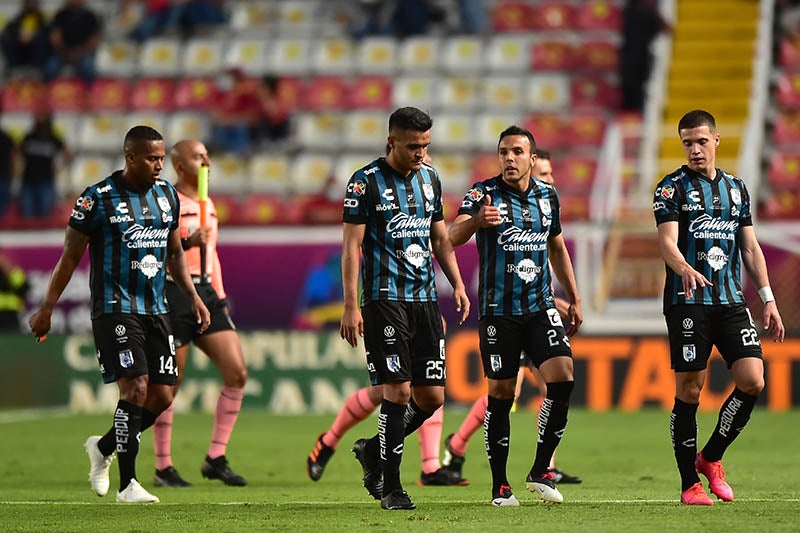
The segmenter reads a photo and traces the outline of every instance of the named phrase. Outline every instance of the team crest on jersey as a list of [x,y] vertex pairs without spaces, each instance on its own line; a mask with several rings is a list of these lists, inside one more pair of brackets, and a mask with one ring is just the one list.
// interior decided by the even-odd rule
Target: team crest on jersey
[[675,188],[671,185],[666,185],[661,188],[660,193],[661,196],[666,199],[670,199],[674,196]]
[[734,189],[730,191],[731,197],[732,202],[737,205],[741,205],[741,198],[740,191],[735,189]]
[[426,199],[431,200],[433,200],[434,196],[434,191],[432,185],[426,183],[422,185],[422,187],[423,193]]
[[131,350],[124,350],[119,352],[120,367],[124,368],[128,368],[132,367],[134,363],[134,359]]
[[467,194],[467,198],[473,202],[478,202],[482,200],[484,196],[484,192],[478,188],[471,188]]
[[502,360],[500,354],[490,354],[490,362],[491,368],[493,372],[499,372],[502,367]]
[[394,373],[398,373],[400,370],[400,361],[398,355],[391,355],[386,357],[386,361],[388,370]]
[[683,345],[682,348],[683,359],[687,362],[693,362],[696,358],[696,348],[694,344],[690,345]]
[[538,203],[541,211],[543,215],[548,216],[551,214],[551,207],[549,199],[539,199]]
[[162,211],[167,212],[171,211],[171,206],[169,202],[168,198],[162,197],[158,197],[157,199],[159,207],[160,207]]

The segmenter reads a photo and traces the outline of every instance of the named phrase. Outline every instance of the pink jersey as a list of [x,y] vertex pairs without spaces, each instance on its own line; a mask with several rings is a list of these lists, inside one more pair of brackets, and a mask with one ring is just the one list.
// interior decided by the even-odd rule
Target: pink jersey
[[[206,270],[205,274],[209,276],[211,284],[220,299],[224,299],[226,296],[222,280],[221,267],[216,247],[218,236],[218,220],[214,203],[209,197],[206,203],[206,222],[210,230],[209,237],[206,247]],[[178,191],[180,203],[180,239],[185,239],[192,235],[200,226],[200,205],[198,201]],[[189,271],[192,276],[201,276],[200,247],[195,246],[185,251],[186,260],[188,265]]]

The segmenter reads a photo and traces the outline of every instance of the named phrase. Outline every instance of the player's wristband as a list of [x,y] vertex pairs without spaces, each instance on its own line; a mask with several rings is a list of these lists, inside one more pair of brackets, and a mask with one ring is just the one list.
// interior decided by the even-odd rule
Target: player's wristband
[[774,302],[775,298],[772,290],[770,286],[766,286],[759,289],[758,293],[763,303]]

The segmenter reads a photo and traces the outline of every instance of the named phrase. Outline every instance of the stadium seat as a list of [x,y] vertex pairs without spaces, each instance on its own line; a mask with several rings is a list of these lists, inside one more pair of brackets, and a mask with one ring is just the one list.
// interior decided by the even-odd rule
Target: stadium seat
[[210,126],[208,117],[204,114],[185,112],[177,112],[166,115],[165,130],[164,134],[169,144],[173,144],[178,141],[184,139],[195,139],[204,141],[210,139]]
[[569,120],[568,138],[569,140],[568,144],[572,147],[586,146],[595,147],[600,147],[604,138],[607,120],[605,116],[599,113],[593,112],[577,112],[572,114]]
[[[112,160],[104,156],[95,156],[79,155],[74,158],[69,168],[68,188],[65,192],[69,195],[74,197],[81,193],[85,188],[103,179],[111,174],[114,170]],[[122,140],[118,138],[118,143],[121,144]]]
[[242,37],[237,39],[233,39],[228,45],[223,57],[222,64],[227,68],[239,68],[251,75],[260,75],[268,71],[269,67],[269,54],[270,50],[269,43],[262,38],[251,37],[251,38]]
[[372,151],[363,153],[355,152],[347,152],[337,158],[334,163],[332,172],[334,177],[335,183],[339,186],[342,198],[344,197],[346,184],[355,172],[374,160],[384,152],[377,153]]
[[449,76],[440,79],[437,85],[437,108],[448,111],[473,111],[482,106],[484,100],[482,92],[482,86],[481,79],[476,76]]
[[243,199],[243,203],[240,208],[241,216],[238,222],[247,225],[268,225],[281,223],[281,219],[288,208],[291,209],[293,202],[287,200],[281,196],[270,194],[252,194]]
[[538,74],[530,76],[527,80],[526,87],[527,91],[526,98],[527,108],[532,111],[553,111],[566,109],[569,104],[570,87],[569,82],[569,76],[562,74],[557,74]]
[[300,107],[303,98],[304,82],[301,78],[284,76],[279,79],[277,92],[279,100],[285,105],[287,109],[294,111]]
[[424,109],[431,109],[436,103],[437,99],[438,79],[434,77],[402,76],[395,78],[394,87],[392,93],[394,107],[400,107],[412,105]]
[[42,107],[42,104],[47,102],[47,90],[45,85],[38,81],[21,79],[9,81],[2,90],[2,106],[0,106],[4,113],[25,112],[34,112]]
[[534,31],[561,31],[574,29],[575,7],[571,4],[553,0],[542,2],[534,6],[531,18],[531,26]]
[[291,181],[293,177],[290,173],[290,165],[288,157],[284,154],[280,153],[261,153],[251,157],[248,165],[249,185],[249,190],[255,193],[272,193],[282,195],[288,194],[291,188]]
[[28,112],[15,112],[11,113],[3,113],[0,117],[0,125],[5,132],[9,134],[9,135],[15,143],[20,142],[24,136],[31,128],[33,124],[33,115]]
[[473,148],[474,144],[474,123],[473,116],[468,113],[443,113],[437,114],[435,127],[432,130],[432,145],[439,149],[446,150],[450,149],[455,150],[469,150]]
[[568,136],[568,128],[563,119],[561,114],[555,113],[535,113],[527,117],[524,123],[524,127],[533,133],[537,147],[547,150],[553,150],[561,148],[569,141]]
[[790,152],[776,151],[770,162],[768,177],[768,183],[775,189],[800,189],[800,152]]
[[470,36],[456,36],[445,39],[440,50],[440,66],[442,70],[451,74],[474,75],[480,74],[484,69],[483,55],[484,53],[482,38]]
[[800,216],[800,189],[796,190],[777,190],[764,201],[758,212],[760,220],[792,220],[796,221]]
[[[470,181],[470,185],[476,182],[484,180],[500,174],[499,161],[496,151],[488,151],[475,155],[472,159],[470,167],[472,170]],[[461,195],[463,199],[464,194]]]
[[325,154],[307,152],[298,154],[293,160],[291,165],[293,178],[291,181],[291,189],[294,194],[317,194],[321,192],[324,184],[331,174],[333,167],[333,156]]
[[780,41],[779,50],[779,64],[782,70],[786,72],[794,72],[800,70],[800,35],[796,36],[786,36]]
[[90,109],[96,111],[124,111],[129,108],[130,100],[130,86],[127,78],[98,78],[94,82],[90,90],[87,103]]
[[216,83],[212,78],[194,77],[184,77],[176,81],[174,97],[174,105],[176,109],[183,110],[210,110],[217,100],[218,93]]
[[121,150],[123,139],[131,124],[127,115],[123,113],[111,112],[99,112],[82,115],[78,131],[76,148],[82,152],[89,153],[117,153]]
[[218,223],[223,226],[233,226],[245,223],[242,216],[242,205],[240,194],[229,194],[221,191],[217,191],[212,188],[210,193],[216,208]]
[[473,138],[478,149],[488,151],[497,148],[500,133],[510,126],[518,123],[520,119],[519,113],[498,113],[486,112],[476,116],[474,124]]
[[311,37],[317,27],[315,10],[317,9],[317,2],[310,0],[284,0],[279,3],[280,7],[279,23],[276,29],[283,35],[301,37]]
[[172,111],[175,107],[174,97],[175,95],[175,86],[173,80],[166,78],[140,78],[134,82],[131,88],[130,103],[131,110],[147,110]]
[[398,54],[399,65],[402,72],[408,73],[410,75],[418,75],[424,72],[429,72],[434,73],[439,65],[439,53],[441,45],[440,39],[433,37],[414,36],[408,38],[401,42]]
[[358,44],[358,48],[355,52],[355,66],[361,74],[373,75],[378,74],[390,75],[395,73],[397,66],[398,47],[396,39],[389,37],[366,37]]
[[299,39],[277,39],[272,42],[266,57],[267,63],[271,72],[281,75],[304,75],[309,74],[311,69],[310,48],[310,41]]
[[[143,125],[148,126],[164,134],[166,132],[167,118],[168,115],[158,110],[141,110],[127,113],[127,119],[130,126],[137,125]],[[169,143],[171,139],[167,138],[167,143]]]
[[143,43],[139,50],[138,71],[141,76],[176,76],[180,74],[180,41],[176,39],[164,38],[153,38]]
[[195,76],[214,75],[218,74],[222,67],[223,63],[223,45],[221,39],[207,38],[195,38],[187,41],[183,47],[181,55],[181,74],[184,76]]
[[530,61],[531,41],[529,37],[524,35],[506,35],[500,34],[489,38],[486,47],[484,60],[487,67],[491,72],[496,73],[509,72],[517,74],[525,71],[531,65]]
[[605,40],[584,40],[575,49],[575,65],[578,69],[602,72],[611,72],[616,73],[619,68],[619,52],[617,46],[612,42]]
[[385,111],[362,111],[352,111],[344,115],[342,136],[344,141],[344,149],[351,151],[372,151],[377,154],[382,153],[386,143],[387,129],[387,117]]
[[316,74],[323,74],[349,76],[354,72],[354,64],[355,50],[350,39],[344,38],[329,38],[316,41],[310,51],[311,71]]
[[233,154],[221,153],[219,154],[212,154],[214,164],[212,172],[213,176],[210,182],[209,188],[212,195],[215,192],[235,194],[241,194],[246,192],[246,186],[248,183],[246,162],[240,157]]
[[519,1],[498,1],[493,6],[490,14],[492,31],[496,33],[521,32],[529,32],[532,28],[532,21],[534,14],[532,7],[525,2]]
[[594,177],[597,163],[595,159],[572,154],[566,157],[558,157],[552,162],[553,170],[557,185],[557,190],[573,193],[589,195]]
[[791,146],[800,148],[800,111],[788,111],[779,114],[776,118],[773,130],[773,142],[781,148]]
[[621,10],[618,4],[611,0],[589,0],[578,4],[575,14],[575,27],[580,30],[604,30],[617,32],[621,30],[622,20],[622,15]]
[[510,76],[494,76],[485,79],[483,83],[483,102],[487,110],[498,111],[521,111],[525,100],[523,84],[523,77]]
[[104,40],[99,44],[96,56],[96,71],[99,76],[124,77],[136,76],[138,74],[137,70],[139,57],[139,50],[137,45],[131,41],[114,41]]
[[274,2],[255,2],[244,0],[239,0],[234,2],[228,2],[230,5],[229,9],[230,13],[229,25],[234,32],[239,35],[246,35],[259,36],[268,35],[273,28],[273,21],[278,20],[280,14],[278,5]]
[[308,80],[303,90],[303,95],[300,104],[301,109],[311,111],[326,111],[343,110],[349,107],[350,84],[342,77],[338,76],[321,76]]
[[434,156],[433,157],[432,165],[436,168],[440,175],[443,193],[455,195],[464,195],[469,187],[469,181],[471,173],[470,163],[470,159],[468,155],[463,153],[455,153],[443,152]]
[[531,66],[534,72],[545,71],[570,71],[574,69],[576,64],[574,44],[570,41],[565,39],[552,40],[554,39],[540,39],[533,42],[531,49]]
[[48,104],[50,110],[56,112],[63,111],[78,112],[85,109],[87,101],[87,87],[80,79],[73,77],[67,77],[65,78],[57,78],[48,84]]
[[81,113],[68,112],[53,113],[53,129],[67,144],[71,145],[71,140],[78,135],[81,117]]
[[782,73],[778,79],[775,95],[777,103],[784,109],[793,110],[800,109],[800,72],[790,72],[788,73]]
[[295,119],[296,128],[295,139],[300,148],[327,151],[336,151],[340,149],[342,141],[343,123],[341,114],[333,112],[323,112],[317,113],[304,112],[296,114]]
[[559,193],[559,197],[561,210],[561,220],[567,222],[576,221],[584,221],[589,220],[590,214],[590,196],[588,190],[583,192],[573,191],[566,191],[562,194],[560,185],[560,178],[556,175],[556,187]]
[[572,81],[571,87],[569,91],[573,109],[584,107],[591,109],[596,109],[600,108],[611,109],[617,107],[620,99],[618,87],[607,79],[600,76],[576,76]]
[[386,77],[376,76],[361,76],[353,81],[350,91],[349,103],[351,108],[358,109],[387,109],[391,107],[392,103],[392,95],[393,85],[390,79]]

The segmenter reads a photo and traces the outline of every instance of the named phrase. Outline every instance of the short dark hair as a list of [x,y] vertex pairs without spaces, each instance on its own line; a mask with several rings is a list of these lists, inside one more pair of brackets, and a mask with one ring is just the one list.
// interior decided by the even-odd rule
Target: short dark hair
[[678,124],[678,131],[685,129],[690,129],[704,126],[708,126],[712,132],[716,132],[716,122],[714,117],[708,111],[697,109],[688,112],[681,118]]
[[415,107],[404,107],[396,110],[389,116],[389,130],[415,131],[420,132],[425,132],[431,129],[433,125],[433,121],[429,114]]
[[158,131],[151,127],[143,125],[138,125],[131,128],[127,133],[124,140],[124,148],[125,152],[129,152],[134,151],[134,146],[141,142],[152,141],[164,141],[163,136]]
[[538,159],[546,160],[550,160],[551,158],[551,153],[548,151],[543,149],[537,148],[536,148],[534,152]]
[[505,129],[500,135],[498,141],[498,148],[500,143],[504,137],[518,135],[527,137],[530,143],[531,147],[531,152],[535,153],[536,149],[536,145],[534,137],[532,133],[527,129],[516,125],[512,125]]

